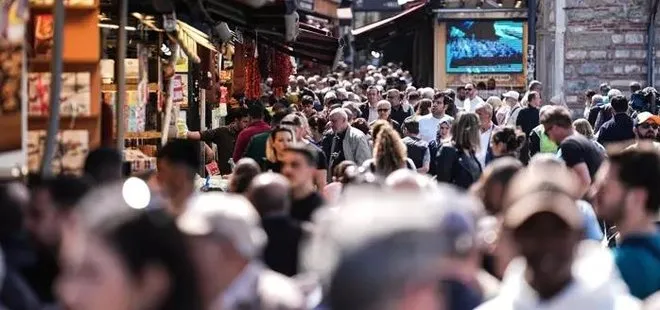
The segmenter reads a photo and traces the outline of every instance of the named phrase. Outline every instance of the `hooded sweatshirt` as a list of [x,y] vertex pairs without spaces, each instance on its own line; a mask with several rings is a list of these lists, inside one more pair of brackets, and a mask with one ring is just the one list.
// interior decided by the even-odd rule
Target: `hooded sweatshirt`
[[524,277],[526,266],[524,258],[517,258],[512,261],[505,272],[500,294],[496,297],[480,306],[475,310],[551,310],[582,309],[617,310],[634,310],[641,309],[640,301],[629,295],[626,285],[621,279],[610,252],[602,248],[597,242],[585,241],[577,249],[576,258],[573,264],[573,281],[562,291],[549,300],[541,300],[536,292],[529,286]]

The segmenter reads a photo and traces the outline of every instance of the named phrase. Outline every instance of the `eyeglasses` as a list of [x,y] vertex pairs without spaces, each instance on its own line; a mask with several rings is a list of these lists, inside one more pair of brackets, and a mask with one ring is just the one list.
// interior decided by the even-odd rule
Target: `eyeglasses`
[[377,112],[389,112],[389,109],[377,109]]
[[649,129],[658,130],[659,126],[654,124],[642,123],[644,124],[639,125],[640,128],[645,129]]

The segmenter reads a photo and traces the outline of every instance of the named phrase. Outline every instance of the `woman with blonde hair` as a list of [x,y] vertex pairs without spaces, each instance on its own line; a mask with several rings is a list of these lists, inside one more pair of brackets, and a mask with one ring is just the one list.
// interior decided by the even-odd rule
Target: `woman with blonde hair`
[[605,154],[606,150],[603,145],[599,143],[594,135],[594,132],[592,127],[588,120],[584,119],[578,119],[573,122],[573,126],[576,132],[590,140],[601,152],[601,153]]
[[382,127],[382,128],[376,137],[373,153],[373,158],[364,162],[363,167],[367,170],[377,175],[385,177],[397,170],[405,168],[416,170],[414,163],[407,156],[407,148],[398,134],[391,126]]
[[486,103],[490,104],[493,108],[494,114],[493,112],[494,117],[493,122],[497,124],[498,125],[502,125],[504,121],[504,116],[506,116],[501,114],[499,115],[498,116],[497,111],[502,107],[503,103],[501,99],[499,97],[495,96],[490,96],[486,101]]
[[474,113],[464,113],[459,115],[452,127],[452,141],[442,145],[438,151],[438,155],[436,159],[436,164],[437,180],[455,185],[466,190],[480,177],[483,168],[480,164],[475,155],[480,150],[480,124],[478,116]]
[[266,144],[266,157],[263,166],[262,171],[269,171],[277,173],[280,173],[282,167],[280,159],[286,147],[296,142],[296,135],[293,129],[287,126],[279,126],[272,130]]

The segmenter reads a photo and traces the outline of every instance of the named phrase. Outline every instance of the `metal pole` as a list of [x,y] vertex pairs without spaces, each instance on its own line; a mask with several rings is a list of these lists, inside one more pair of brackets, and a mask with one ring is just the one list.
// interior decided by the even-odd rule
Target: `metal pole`
[[118,36],[117,51],[115,67],[116,73],[115,78],[117,85],[116,116],[116,125],[117,151],[123,155],[123,151],[125,144],[124,135],[125,137],[124,118],[124,108],[126,95],[125,64],[127,40],[127,33],[126,29],[127,23],[127,0],[119,0],[119,23]]
[[527,34],[528,38],[527,47],[527,77],[528,83],[536,79],[536,50],[537,38],[536,34],[537,12],[537,0],[527,0],[528,16],[528,25]]
[[54,27],[53,44],[51,64],[51,78],[49,110],[49,121],[44,153],[41,164],[41,173],[43,177],[48,177],[52,176],[52,162],[57,144],[57,140],[59,129],[60,117],[60,96],[62,85],[61,77],[63,69],[63,37],[65,17],[65,9],[63,0],[55,0],[53,8]]

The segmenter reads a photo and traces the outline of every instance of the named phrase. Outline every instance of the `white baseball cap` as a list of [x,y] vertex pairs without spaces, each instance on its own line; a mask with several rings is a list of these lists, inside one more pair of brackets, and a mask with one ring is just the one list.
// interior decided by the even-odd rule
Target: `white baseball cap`
[[241,255],[248,259],[257,258],[267,241],[267,237],[260,223],[260,216],[248,200],[242,196],[218,192],[201,194],[192,198],[188,203],[186,211],[177,219],[177,226],[184,234],[194,236],[207,236],[221,240],[228,240]]
[[517,92],[512,90],[507,92],[502,95],[505,98],[511,98],[517,100],[519,99],[520,94]]

